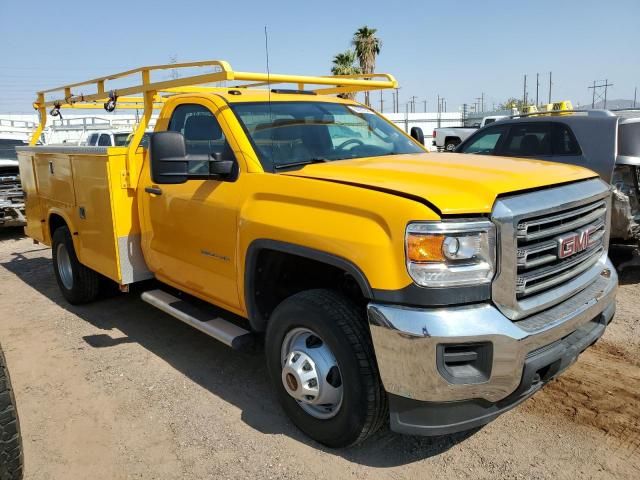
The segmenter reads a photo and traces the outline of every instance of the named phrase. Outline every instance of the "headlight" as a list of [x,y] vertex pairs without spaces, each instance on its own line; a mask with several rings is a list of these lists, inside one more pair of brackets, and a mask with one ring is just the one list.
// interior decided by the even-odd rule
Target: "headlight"
[[495,227],[490,221],[467,221],[465,222],[438,222],[412,223],[408,225],[406,233],[406,256],[408,272],[416,284],[427,287],[441,287],[485,284],[492,281],[495,271]]

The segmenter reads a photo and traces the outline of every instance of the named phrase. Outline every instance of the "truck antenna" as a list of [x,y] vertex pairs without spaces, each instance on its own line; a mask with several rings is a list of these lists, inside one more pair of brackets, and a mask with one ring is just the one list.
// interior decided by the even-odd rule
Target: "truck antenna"
[[274,148],[273,141],[273,117],[271,105],[271,91],[270,76],[269,55],[268,34],[268,30],[266,24],[264,28],[265,44],[266,63],[267,77],[268,99],[269,116],[269,120],[271,124],[270,133],[271,153],[271,157],[273,160],[273,152]]

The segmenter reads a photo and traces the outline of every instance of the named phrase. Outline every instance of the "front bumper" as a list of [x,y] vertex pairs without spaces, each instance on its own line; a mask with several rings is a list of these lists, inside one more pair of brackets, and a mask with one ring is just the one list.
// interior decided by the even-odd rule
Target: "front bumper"
[[26,221],[24,209],[24,204],[12,204],[8,202],[4,202],[0,201],[0,227],[13,227],[24,226],[26,225]]
[[[577,355],[599,338],[614,315],[617,274],[608,259],[605,269],[589,286],[569,299],[540,313],[515,322],[507,318],[495,307],[489,303],[449,308],[417,309],[393,305],[370,304],[368,308],[369,323],[382,382],[390,398],[392,428],[397,431],[434,435],[467,429],[487,422],[530,396],[546,381],[556,375],[574,361]],[[491,354],[487,377],[468,382],[447,378],[442,373],[441,345],[490,344]]]

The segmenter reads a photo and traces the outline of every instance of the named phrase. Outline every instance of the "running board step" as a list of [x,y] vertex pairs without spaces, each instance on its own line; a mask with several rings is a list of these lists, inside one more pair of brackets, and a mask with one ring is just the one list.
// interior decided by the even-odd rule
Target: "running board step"
[[197,329],[211,337],[229,346],[235,350],[240,350],[250,346],[253,342],[254,338],[252,333],[222,318],[218,317],[211,313],[172,295],[162,290],[158,289],[144,292],[141,296],[142,300],[154,306],[160,310]]

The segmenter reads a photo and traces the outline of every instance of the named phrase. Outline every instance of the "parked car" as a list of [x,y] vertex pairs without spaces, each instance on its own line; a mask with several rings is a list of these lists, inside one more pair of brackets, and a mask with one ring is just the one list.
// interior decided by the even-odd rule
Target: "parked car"
[[24,194],[20,183],[19,168],[15,146],[23,146],[26,144],[20,140],[10,139],[0,139],[0,228],[5,227],[11,227],[24,226],[26,221],[25,216]]
[[86,138],[80,144],[84,146],[102,146],[106,147],[113,146],[126,146],[131,132],[127,131],[122,132],[108,131],[92,131],[88,132]]
[[456,149],[458,153],[533,158],[583,166],[597,172],[603,180],[614,186],[610,242],[617,247],[631,248],[632,259],[620,264],[618,268],[623,269],[629,266],[640,266],[640,192],[639,188],[640,170],[640,118],[628,118],[608,111],[595,110],[582,112],[515,117],[477,131]]
[[[84,91],[83,102],[102,102],[104,81],[136,79],[125,91],[154,97],[169,88],[148,148],[104,153],[91,148],[39,146],[19,148],[20,167],[27,194],[28,236],[52,247],[53,272],[63,295],[72,304],[96,301],[103,277],[114,280],[124,292],[135,282],[155,277],[163,286],[143,293],[142,300],[233,348],[242,348],[264,332],[265,363],[279,402],[294,424],[313,439],[335,448],[362,442],[389,419],[392,430],[408,434],[439,435],[479,427],[522,402],[563,371],[602,335],[614,315],[617,277],[607,255],[610,187],[589,170],[575,166],[505,158],[433,153],[369,107],[330,94],[398,87],[392,76],[308,77],[232,71],[227,62],[198,62],[215,72],[152,83],[152,69],[181,68],[180,64],[138,69],[65,87]],[[65,99],[48,98],[41,92],[37,106],[43,119],[49,108],[66,108]],[[277,82],[300,86],[317,85],[316,90],[277,89]],[[233,80],[234,87],[199,87]],[[151,101],[137,131],[145,131]],[[243,87],[243,82],[269,86],[269,90]]]
[[449,152],[454,151],[457,146],[463,141],[478,130],[478,129],[502,119],[508,117],[500,115],[494,116],[487,116],[483,118],[479,126],[469,127],[444,127],[434,129],[432,145],[437,147],[439,151],[443,150]]

